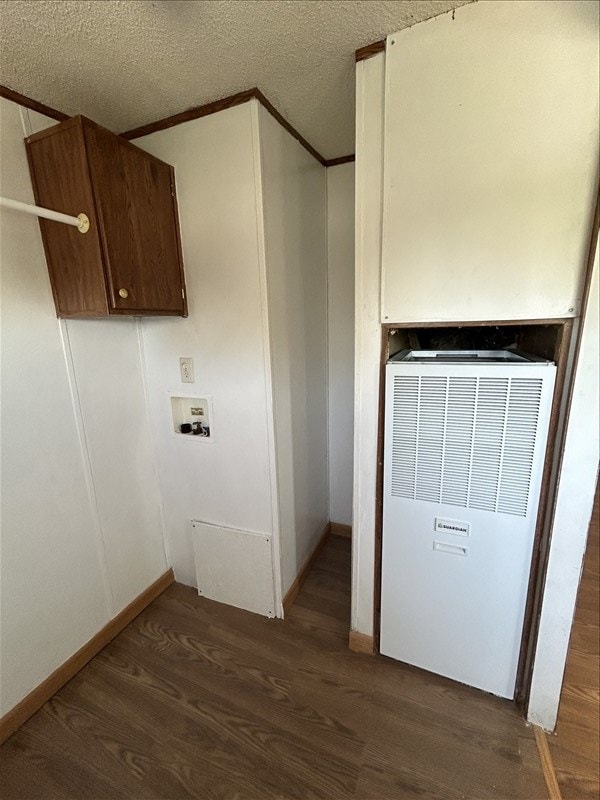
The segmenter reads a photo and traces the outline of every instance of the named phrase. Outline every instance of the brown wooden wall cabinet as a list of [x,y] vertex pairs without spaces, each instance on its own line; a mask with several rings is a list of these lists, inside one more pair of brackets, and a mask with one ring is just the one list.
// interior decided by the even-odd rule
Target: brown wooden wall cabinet
[[84,234],[68,225],[41,218],[40,225],[58,317],[102,317],[110,315],[187,315],[187,308],[173,167],[165,163],[82,116],[77,116],[25,139],[36,204],[75,216],[84,212],[90,219],[90,230]]

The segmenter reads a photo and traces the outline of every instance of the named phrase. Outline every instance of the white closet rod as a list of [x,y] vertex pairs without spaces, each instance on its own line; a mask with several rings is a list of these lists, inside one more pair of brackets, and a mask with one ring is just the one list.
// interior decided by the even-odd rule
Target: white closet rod
[[89,218],[83,212],[77,216],[72,216],[59,212],[41,207],[2,197],[0,197],[0,206],[23,212],[66,224],[73,226],[78,228],[79,232],[86,233],[89,229],[90,225]]

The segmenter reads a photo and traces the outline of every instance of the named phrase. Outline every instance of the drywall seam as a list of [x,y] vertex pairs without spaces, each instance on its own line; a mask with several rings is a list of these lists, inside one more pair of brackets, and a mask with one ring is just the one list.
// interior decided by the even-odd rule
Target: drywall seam
[[172,567],[172,563],[170,549],[168,543],[163,501],[158,468],[158,456],[156,444],[156,438],[152,433],[152,427],[150,413],[150,400],[147,376],[143,331],[142,318],[136,316],[136,329],[141,370],[144,401],[145,418],[152,449],[153,459],[152,468],[156,484],[158,496],[157,498],[164,556],[167,567]]
[[105,591],[108,618],[111,619],[121,610],[116,608],[115,598],[109,572],[103,531],[100,517],[91,461],[83,417],[68,330],[67,320],[61,319],[58,321],[61,340],[65,361],[77,435],[80,447],[83,471],[94,523],[94,531],[102,581]]
[[23,128],[25,138],[26,137],[30,136],[32,132],[32,127],[29,115],[28,109],[18,104],[18,108],[22,126]]
[[[104,590],[107,618],[111,618],[117,613],[113,591],[110,581],[105,547],[90,459],[75,373],[66,320],[58,320],[59,333],[66,367],[67,377],[77,436],[81,457],[84,478],[94,524],[94,538],[99,561],[101,578]],[[25,138],[33,133],[29,109],[18,104],[19,113]]]
[[280,504],[276,454],[276,436],[274,420],[273,391],[273,374],[268,299],[265,232],[265,216],[262,169],[262,160],[258,101],[254,98],[250,103],[255,195],[256,223],[263,342],[263,355],[265,370],[265,410],[268,441],[272,534],[272,553],[276,616],[282,618],[284,614],[283,609],[282,584],[282,558],[280,520]]
[[325,329],[326,333],[325,350],[326,398],[327,439],[326,450],[327,499],[327,510],[328,520],[331,520],[331,492],[330,469],[330,355],[329,351],[330,337],[330,316],[329,312],[330,292],[330,273],[329,250],[329,190],[327,176],[327,171],[325,174],[325,234],[327,266],[325,280],[326,299],[325,308]]

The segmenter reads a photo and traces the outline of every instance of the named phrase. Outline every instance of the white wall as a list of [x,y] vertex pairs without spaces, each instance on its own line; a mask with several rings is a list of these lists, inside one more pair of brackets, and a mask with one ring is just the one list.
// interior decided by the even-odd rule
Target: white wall
[[594,2],[488,2],[484,0],[388,36],[386,59],[382,320],[393,322],[544,318],[578,315],[581,296],[580,276],[586,257],[598,175],[598,4]]
[[353,527],[352,538],[352,597],[351,628],[369,635],[373,635],[374,593],[374,566],[377,466],[377,449],[381,344],[380,311],[382,199],[383,173],[383,132],[385,55],[382,53],[356,64],[356,191],[355,214],[355,367]]
[[[189,319],[143,319],[144,357],[169,548],[177,580],[196,585],[190,522],[193,518],[227,528],[273,534],[273,570],[277,607],[327,521],[326,224],[326,171],[255,100],[246,104],[137,139],[136,144],[175,166],[189,307]],[[214,441],[172,435],[169,393],[212,396]],[[196,384],[180,384],[179,356],[194,358]]]
[[281,538],[282,588],[284,594],[296,577],[304,561],[313,549],[328,520],[327,461],[327,295],[326,170],[260,105],[259,112],[260,143],[269,324],[272,367],[277,477]]
[[[264,345],[266,335],[260,253],[262,230],[258,217],[255,150],[257,134],[253,124],[252,102],[143,137],[134,143],[175,166],[189,312],[189,318],[145,318],[142,322],[148,392],[165,517],[168,546],[177,581],[196,586],[190,522],[195,519],[221,526],[260,533],[276,533],[269,426],[270,376]],[[214,438],[179,437],[172,433],[169,393],[212,397]],[[195,384],[180,383],[179,356],[194,358]]]
[[600,431],[597,411],[600,405],[598,366],[600,362],[599,341],[599,255],[597,246],[589,298],[583,327],[580,351],[573,388],[570,423],[563,453],[562,469],[558,487],[549,559],[539,629],[530,699],[529,720],[549,730],[555,726],[572,624],[594,497],[598,465]]
[[167,569],[163,537],[159,491],[146,401],[140,352],[139,320],[132,319],[69,320],[65,323],[77,387],[77,396],[85,434],[85,446],[88,454],[114,607],[119,611]]
[[[2,213],[2,402],[2,710],[4,714],[173,563],[178,580],[195,585],[190,521],[194,518],[238,529],[273,534],[273,581],[277,607],[281,610],[278,504],[274,438],[273,396],[280,400],[281,472],[290,482],[284,504],[292,535],[286,555],[289,583],[327,519],[325,170],[269,117],[261,123],[267,146],[263,163],[268,196],[263,204],[258,103],[254,102],[144,138],[140,145],[176,166],[190,318],[56,320],[37,220],[11,212]],[[23,109],[2,100],[2,193],[33,203],[22,136],[55,122]],[[212,397],[214,438],[210,441],[174,435],[171,428],[169,392]],[[180,383],[179,356],[194,358],[196,384]],[[279,332],[273,351],[278,391],[272,389],[269,305]],[[267,303],[266,237],[270,248],[271,303]],[[284,205],[287,214],[273,227],[277,204]],[[263,212],[272,227],[265,238]],[[290,432],[292,450],[284,439]]]
[[[512,3],[481,2],[457,9],[454,14],[417,25],[390,38],[414,57],[404,64],[401,79],[395,66],[388,75],[387,93],[400,103],[404,86],[411,87],[410,114],[401,106],[387,109],[383,88],[386,54],[357,64],[356,330],[353,585],[352,628],[371,635],[373,628],[373,573],[379,341],[379,321],[388,316],[395,321],[528,318],[578,314],[597,180],[597,4],[584,2]],[[580,450],[598,405],[591,402],[596,374],[589,365],[578,372],[579,396],[589,400],[573,403],[567,437],[572,443],[572,457],[564,459],[550,553],[550,570],[543,601],[543,623],[536,658],[529,716],[547,728],[553,726],[582,554],[582,539],[589,520],[598,453]],[[537,148],[526,150],[534,175],[505,157],[492,182],[487,154],[499,123],[494,113],[482,114],[495,100],[511,108],[512,118],[503,122],[509,140],[521,139],[521,126],[532,124]],[[470,227],[480,211],[464,202],[465,192],[472,201],[480,158],[485,169],[480,181],[496,188],[491,197],[480,195],[487,211],[495,202],[501,228],[512,222],[513,204],[526,217],[529,227],[518,226],[518,259],[505,262],[514,242],[503,243],[498,229],[488,227],[485,241]],[[402,131],[402,137],[385,140],[387,231],[385,310],[380,303],[383,142],[383,115],[396,119],[400,127],[387,125],[388,132]],[[406,208],[405,188],[386,170],[390,159],[402,163],[419,217]],[[461,233],[459,240],[439,216],[443,210]],[[456,76],[458,66],[467,73],[462,83],[446,82],[445,76]],[[575,131],[564,117],[567,107],[580,123]],[[528,177],[522,194],[514,189],[522,174]],[[443,151],[432,126],[446,133]],[[468,175],[450,165],[456,154]],[[411,159],[420,165],[420,175],[412,174]],[[552,163],[535,155],[555,153]],[[556,251],[563,259],[561,268],[552,260]],[[420,261],[415,226],[425,261]],[[447,275],[437,265],[454,265]],[[530,117],[531,102],[536,104],[536,119]],[[470,53],[469,69],[464,64],[463,53]],[[488,258],[500,248],[501,260]],[[469,216],[456,220],[457,208]],[[552,220],[552,230],[546,230],[546,216]],[[535,274],[523,264],[536,263]],[[471,128],[461,122],[468,113]],[[466,136],[468,149],[456,136]],[[421,204],[425,195],[434,205]],[[411,275],[404,274],[408,258]],[[433,203],[434,188],[441,196]],[[511,293],[499,289],[507,283]]]
[[[36,218],[6,210],[1,213],[2,321],[2,403],[1,714],[8,711],[96,633],[112,617],[166,570],[153,461],[146,445],[149,440],[135,321],[57,321]],[[0,99],[2,167],[0,189],[4,196],[33,203],[23,137],[56,122]]]
[[328,384],[329,480],[329,517],[331,521],[347,525],[352,525],[352,511],[354,423],[353,407],[354,403],[354,183],[355,175],[354,162],[327,168],[328,318]]

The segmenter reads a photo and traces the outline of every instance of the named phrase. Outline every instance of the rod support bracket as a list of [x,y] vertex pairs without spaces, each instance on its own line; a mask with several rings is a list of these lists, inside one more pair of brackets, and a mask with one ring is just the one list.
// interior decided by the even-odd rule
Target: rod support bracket
[[79,232],[84,234],[88,232],[90,227],[90,222],[88,217],[85,213],[81,213],[77,215],[79,221],[78,228]]

